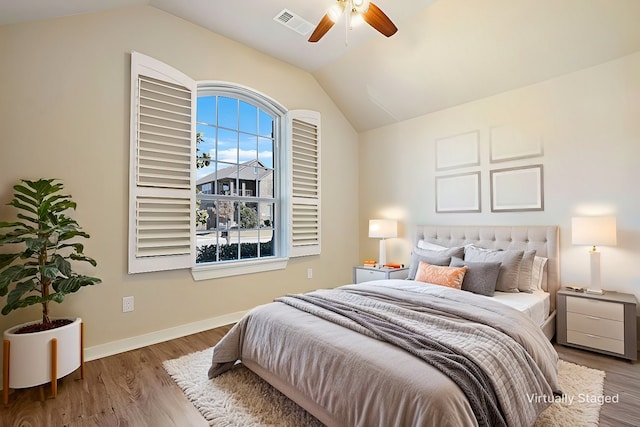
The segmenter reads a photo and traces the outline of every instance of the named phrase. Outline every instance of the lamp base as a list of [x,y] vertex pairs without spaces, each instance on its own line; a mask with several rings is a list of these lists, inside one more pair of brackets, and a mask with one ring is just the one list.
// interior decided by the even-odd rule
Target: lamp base
[[587,288],[586,290],[585,288],[585,293],[592,294],[602,295],[606,292],[604,290],[600,289],[591,289]]
[[384,238],[382,238],[379,243],[379,253],[378,268],[383,267],[386,263],[386,243]]

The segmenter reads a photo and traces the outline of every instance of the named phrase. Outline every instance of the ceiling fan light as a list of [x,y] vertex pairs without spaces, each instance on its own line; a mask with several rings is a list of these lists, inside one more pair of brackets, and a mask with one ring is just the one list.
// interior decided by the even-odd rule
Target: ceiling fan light
[[352,28],[360,25],[364,23],[364,19],[361,14],[355,11],[354,10],[351,14],[350,25]]
[[327,16],[335,23],[342,14],[345,8],[344,3],[340,2],[339,2],[330,7],[327,12]]
[[356,12],[361,13],[359,14],[365,13],[368,11],[370,2],[369,0],[352,0],[353,8],[354,8]]

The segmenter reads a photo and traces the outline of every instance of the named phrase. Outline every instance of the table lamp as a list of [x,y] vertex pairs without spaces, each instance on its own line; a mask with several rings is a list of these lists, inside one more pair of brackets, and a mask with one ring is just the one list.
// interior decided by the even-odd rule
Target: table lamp
[[379,258],[378,262],[379,266],[384,266],[386,263],[386,244],[385,239],[397,237],[397,221],[389,219],[373,219],[369,221],[369,238],[380,238],[379,251]]
[[587,245],[592,246],[590,253],[591,280],[590,287],[586,289],[586,292],[596,294],[603,294],[600,276],[600,253],[596,247],[600,245],[609,246],[616,246],[616,217],[574,217],[572,220],[572,244],[577,245]]

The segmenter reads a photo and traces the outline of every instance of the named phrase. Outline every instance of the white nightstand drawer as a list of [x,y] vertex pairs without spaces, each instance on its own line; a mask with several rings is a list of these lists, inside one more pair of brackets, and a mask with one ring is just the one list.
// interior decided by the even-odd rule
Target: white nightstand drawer
[[358,268],[356,271],[356,283],[359,283],[367,281],[377,280],[381,280],[385,279],[386,275],[384,271],[375,269]]
[[587,347],[598,349],[620,354],[625,354],[625,345],[623,340],[616,340],[599,336],[571,330],[567,330],[567,342],[580,345]]
[[619,321],[624,321],[624,305],[617,303],[579,297],[575,297],[567,296],[566,299],[567,312],[579,313],[582,314]]
[[574,331],[604,337],[616,340],[624,340],[624,322],[601,318],[589,315],[570,312],[567,312],[567,330]]

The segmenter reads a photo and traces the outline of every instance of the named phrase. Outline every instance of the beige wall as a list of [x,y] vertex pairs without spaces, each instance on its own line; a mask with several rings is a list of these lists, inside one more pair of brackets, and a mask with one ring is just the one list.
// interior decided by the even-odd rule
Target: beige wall
[[[615,214],[618,224],[618,243],[616,247],[600,247],[603,288],[634,293],[640,301],[640,271],[637,267],[640,253],[640,198],[637,193],[640,175],[640,52],[601,65],[540,83],[361,134],[360,139],[360,260],[377,256],[377,241],[367,238],[366,219],[377,217],[397,217],[402,227],[400,239],[388,240],[387,260],[399,262],[408,260],[412,244],[412,229],[415,224],[461,225],[499,224],[516,225],[557,224],[561,231],[561,280],[564,285],[572,284],[587,285],[589,281],[589,265],[588,248],[571,245],[571,216]],[[460,170],[481,170],[481,213],[435,213],[435,176],[445,173],[435,171],[435,139],[475,130],[480,132],[480,168]],[[490,213],[489,169],[538,163],[544,164],[544,212]],[[543,138],[544,157],[497,164],[489,164],[489,127],[506,124],[524,129]]]
[[[283,294],[339,285],[351,281],[352,267],[357,260],[357,208],[349,209],[357,192],[357,134],[310,74],[151,7],[139,7],[129,9],[0,27],[0,144],[0,219],[12,219],[14,209],[4,205],[13,197],[11,187],[21,178],[57,177],[63,180],[68,191],[79,204],[75,218],[92,237],[86,244],[86,253],[98,261],[98,267],[94,272],[104,283],[71,296],[61,305],[53,304],[53,315],[78,315],[86,322],[86,345],[90,348],[249,309]],[[197,80],[219,80],[235,82],[269,95],[289,109],[303,108],[320,111],[322,115],[322,255],[291,260],[286,270],[214,280],[194,282],[188,270],[147,274],[127,275],[127,256],[130,72],[130,53],[133,49],[168,63]],[[36,307],[0,317],[0,330],[40,316]],[[122,314],[122,296],[135,296],[135,312]],[[313,279],[307,279],[307,268],[313,268]]]

